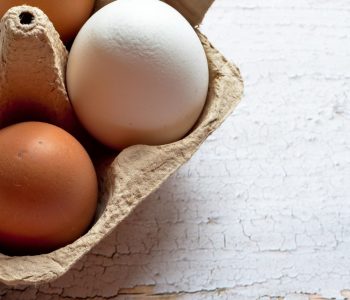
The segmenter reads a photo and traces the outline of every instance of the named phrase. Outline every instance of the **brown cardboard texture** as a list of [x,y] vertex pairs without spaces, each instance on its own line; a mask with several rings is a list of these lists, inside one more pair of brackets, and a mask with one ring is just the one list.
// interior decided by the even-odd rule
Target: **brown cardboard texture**
[[[233,110],[240,100],[243,92],[243,83],[238,68],[226,60],[210,43],[204,35],[197,31],[208,58],[210,73],[210,86],[205,108],[194,129],[183,139],[175,143],[158,146],[147,146],[139,145],[130,147],[113,157],[110,162],[100,166],[100,187],[99,208],[95,223],[86,234],[71,244],[47,254],[33,256],[11,257],[0,253],[0,281],[8,285],[35,284],[52,281],[66,272],[85,254],[89,251],[105,237],[110,234],[117,225],[131,213],[136,206],[155,190],[174,172],[190,158],[204,141],[224,120]],[[74,133],[77,125],[65,88],[65,68],[68,54],[49,20],[40,10],[26,6],[12,8],[5,16],[0,23],[1,37],[0,51],[2,59],[0,63],[0,119],[1,123],[13,122],[11,113],[13,107],[39,107],[39,111],[46,116],[43,118]],[[180,7],[188,12],[196,14],[193,3],[207,3],[207,5],[199,5],[198,15],[203,16],[212,1],[189,1],[178,1]]]

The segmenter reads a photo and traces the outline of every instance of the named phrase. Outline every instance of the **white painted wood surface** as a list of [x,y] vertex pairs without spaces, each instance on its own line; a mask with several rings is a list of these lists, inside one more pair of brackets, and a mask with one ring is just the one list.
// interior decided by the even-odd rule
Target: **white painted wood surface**
[[296,0],[292,1],[270,0],[216,0],[202,26],[202,30],[227,57],[239,65],[245,79],[246,89],[244,100],[235,112],[205,144],[187,165],[183,167],[155,193],[150,197],[108,238],[66,275],[53,283],[38,287],[23,287],[16,289],[0,286],[0,300],[93,299],[223,299],[298,300],[331,298],[342,299],[350,297],[350,245],[350,0]]

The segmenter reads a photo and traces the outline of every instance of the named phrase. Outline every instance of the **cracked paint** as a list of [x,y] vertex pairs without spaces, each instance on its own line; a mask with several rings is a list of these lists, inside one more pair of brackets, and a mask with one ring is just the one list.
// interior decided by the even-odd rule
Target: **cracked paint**
[[96,247],[66,274],[55,282],[35,287],[22,287],[10,288],[0,285],[0,300],[112,299],[193,300],[223,299],[254,300],[299,300],[350,299],[350,192],[348,186],[350,178],[350,34],[349,1],[296,0],[292,1],[268,0],[248,0],[242,1],[216,0],[201,29],[221,51],[240,66],[246,85],[245,98],[235,112],[204,144],[196,155],[144,202],[107,238]]

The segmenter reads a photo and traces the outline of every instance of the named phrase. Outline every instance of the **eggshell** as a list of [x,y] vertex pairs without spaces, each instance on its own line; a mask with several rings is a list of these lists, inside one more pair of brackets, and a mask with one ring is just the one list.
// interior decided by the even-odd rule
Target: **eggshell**
[[10,126],[0,131],[0,247],[3,252],[13,254],[35,254],[49,251],[65,245],[73,241],[86,231],[95,213],[97,201],[97,180],[94,167],[87,153],[75,138],[60,128],[50,124],[38,122],[25,122]]
[[24,4],[40,8],[49,18],[54,25],[56,30],[59,32],[62,40],[66,43],[73,39],[79,30],[89,17],[91,15],[94,5],[95,0],[0,0],[0,16],[2,17],[8,9],[14,6],[18,6]]
[[87,130],[96,138],[108,146],[119,149],[135,144],[146,144],[153,145],[173,142],[181,138],[192,128],[199,116],[205,103],[208,87],[208,65],[204,50],[196,33],[183,16],[170,6],[158,0],[118,0],[107,5],[92,16],[82,28],[74,42],[69,56],[67,68],[67,89],[76,114]]
[[[113,163],[106,165],[105,172],[101,172],[101,182],[99,204],[96,214],[97,222],[90,228],[88,232],[74,242],[51,253],[32,256],[10,257],[1,252],[0,257],[0,283],[5,284],[10,288],[21,286],[38,286],[55,280],[67,272],[93,248],[95,247],[118,226],[153,192],[173,173],[182,165],[190,159],[204,141],[230,114],[241,100],[243,89],[243,81],[238,68],[221,55],[201,32],[196,29],[207,55],[210,69],[210,90],[201,116],[190,134],[180,141],[169,145],[155,146],[136,146],[126,149],[114,158]],[[46,88],[51,87],[50,98],[58,98],[56,102],[48,103],[57,105],[66,100],[64,95],[65,89],[61,82],[64,78],[65,62],[65,53],[61,53],[61,44],[56,41],[56,33],[51,30],[51,26],[44,17],[34,25],[37,30],[24,31],[18,24],[18,15],[23,8],[15,8],[13,13],[7,15],[5,22],[0,23],[1,32],[4,43],[0,43],[2,51],[0,85],[2,94],[11,84],[12,80],[8,76],[9,69],[14,73],[17,69],[21,75],[24,71],[20,63],[25,61],[26,56],[29,65],[36,66],[39,58],[44,59],[52,73],[42,72],[39,68],[35,70],[42,73],[44,77],[33,77],[34,72],[30,72],[18,81],[28,84],[28,80],[34,85],[40,82]],[[210,0],[172,0],[183,4],[184,9],[190,12],[192,8],[201,7]],[[50,80],[52,74],[56,74],[57,78],[55,81]],[[40,56],[37,53],[37,49],[41,49]],[[10,87],[15,91],[16,84]],[[58,83],[53,87],[52,82]],[[36,16],[42,15],[32,12]],[[57,114],[62,115],[60,110]]]

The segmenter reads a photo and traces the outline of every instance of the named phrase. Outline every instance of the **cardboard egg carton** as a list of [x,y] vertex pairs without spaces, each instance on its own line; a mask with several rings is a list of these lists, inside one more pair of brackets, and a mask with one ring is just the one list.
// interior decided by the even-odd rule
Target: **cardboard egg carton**
[[[13,257],[0,254],[0,281],[8,285],[35,284],[52,281],[66,272],[80,259],[98,243],[112,232],[114,228],[132,212],[135,207],[162,184],[165,180],[191,157],[205,140],[224,120],[233,110],[241,99],[243,91],[243,82],[238,68],[228,61],[215,49],[197,27],[213,0],[165,0],[183,14],[195,28],[205,50],[208,59],[210,72],[210,84],[206,104],[200,118],[191,132],[183,139],[174,143],[158,146],[135,145],[127,148],[106,163],[100,165],[100,190],[99,207],[95,222],[88,232],[73,243],[48,254],[29,256]],[[38,120],[50,122],[62,127],[73,134],[80,131],[65,88],[65,71],[68,53],[52,24],[43,12],[38,9],[27,6],[14,7],[3,17],[0,26],[0,126],[15,122],[17,117],[22,118],[29,112],[38,112]],[[96,4],[97,8],[111,1],[107,0],[99,0]]]

